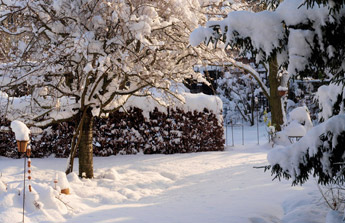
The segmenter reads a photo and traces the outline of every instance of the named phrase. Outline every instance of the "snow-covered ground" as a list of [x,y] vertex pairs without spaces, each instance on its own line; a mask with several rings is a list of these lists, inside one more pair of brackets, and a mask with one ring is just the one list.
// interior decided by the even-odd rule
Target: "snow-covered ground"
[[[103,158],[99,157],[94,158],[95,179],[79,179],[75,173],[68,176],[71,191],[71,195],[60,195],[53,189],[54,185],[53,181],[57,171],[63,171],[66,165],[66,159],[47,158],[43,159],[32,159],[32,177],[31,184],[37,193],[35,198],[41,209],[36,209],[33,205],[33,193],[26,192],[28,202],[25,214],[25,222],[60,222],[141,223],[294,223],[325,223],[328,210],[322,199],[315,182],[311,180],[303,186],[291,187],[291,182],[273,180],[269,173],[264,173],[262,169],[255,169],[254,166],[262,166],[267,164],[266,154],[270,149],[261,126],[260,146],[256,145],[256,127],[247,128],[245,132],[245,145],[241,146],[241,137],[235,141],[235,147],[227,147],[226,151],[188,154],[162,155],[139,155],[115,156]],[[20,222],[22,218],[22,198],[18,193],[22,191],[23,169],[23,159],[17,160],[0,157],[0,163],[1,181],[7,185],[7,191],[2,191],[0,186],[0,222],[5,223]],[[241,136],[241,132],[235,134]],[[79,170],[77,165],[75,171]]]

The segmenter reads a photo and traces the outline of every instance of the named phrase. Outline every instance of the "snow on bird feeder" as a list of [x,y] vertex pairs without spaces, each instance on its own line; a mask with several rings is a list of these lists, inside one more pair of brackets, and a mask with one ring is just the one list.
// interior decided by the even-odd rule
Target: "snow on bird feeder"
[[30,130],[23,122],[16,120],[11,122],[11,128],[14,133],[15,133],[15,137],[17,141],[18,151],[22,153],[26,152],[26,150],[30,137],[29,139]]
[[278,89],[278,93],[280,97],[282,97],[288,92],[288,88],[286,87],[279,86]]
[[57,184],[57,188],[61,189],[61,193],[66,195],[70,194],[70,190],[69,188],[70,186],[65,173],[63,172],[58,172],[58,176],[57,179],[58,177]]

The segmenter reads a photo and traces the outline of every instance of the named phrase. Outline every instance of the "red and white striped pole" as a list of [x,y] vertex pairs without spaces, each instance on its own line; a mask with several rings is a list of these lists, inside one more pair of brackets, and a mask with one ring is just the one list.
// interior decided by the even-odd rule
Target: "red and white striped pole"
[[27,170],[28,174],[28,178],[29,182],[28,188],[30,193],[32,191],[31,182],[31,158],[30,160],[31,152],[31,146],[29,145],[27,149],[27,150],[26,154],[28,158],[29,158],[27,163],[28,171]]

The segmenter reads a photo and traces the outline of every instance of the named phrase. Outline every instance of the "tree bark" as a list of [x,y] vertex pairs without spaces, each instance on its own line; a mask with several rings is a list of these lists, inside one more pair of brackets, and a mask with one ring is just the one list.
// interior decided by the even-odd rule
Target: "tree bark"
[[251,99],[251,116],[250,125],[253,126],[254,126],[255,122],[254,124],[254,117],[255,103],[254,92],[254,88],[255,87],[251,86],[251,96],[252,94]]
[[92,143],[93,139],[93,117],[91,112],[91,108],[87,108],[86,112],[85,110],[85,115],[83,124],[81,130],[79,149],[79,177],[93,178],[93,147]]
[[74,161],[74,157],[75,157],[77,149],[79,146],[81,138],[81,129],[82,129],[86,113],[86,109],[82,114],[78,126],[72,139],[71,147],[71,151],[69,157],[69,159],[65,173],[67,175],[72,172],[73,172]]
[[276,56],[273,56],[271,60],[269,62],[269,75],[268,80],[269,78],[270,92],[270,96],[269,100],[270,104],[271,114],[272,125],[274,125],[276,130],[281,132],[281,126],[283,123],[283,114],[282,109],[281,98],[278,91],[278,87],[280,86],[280,80],[278,76],[278,70],[279,70]]

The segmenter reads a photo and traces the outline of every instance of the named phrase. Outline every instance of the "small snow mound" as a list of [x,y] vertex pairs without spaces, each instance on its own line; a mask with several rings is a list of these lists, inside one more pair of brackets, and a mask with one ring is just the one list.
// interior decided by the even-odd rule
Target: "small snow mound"
[[0,180],[0,195],[4,192],[8,191],[7,190],[7,188],[5,184]]
[[120,176],[116,170],[112,169],[109,169],[104,173],[102,178],[113,180],[119,180],[120,178]]
[[307,131],[306,128],[295,120],[293,121],[289,124],[289,125],[284,128],[284,131],[286,135],[291,136],[303,136],[305,135]]
[[[301,191],[296,193],[292,196],[288,196],[286,200],[282,203],[282,207],[285,213],[280,222],[299,223],[324,222],[324,218],[326,213],[323,209],[315,210],[315,205],[319,203],[319,195],[317,191],[310,193],[306,196],[305,192]],[[317,219],[321,221],[310,221],[310,219]]]
[[45,184],[36,184],[34,185],[35,189],[40,196],[39,198],[42,203],[44,204],[44,208],[46,209],[50,209],[57,210],[61,213],[66,214],[68,210],[67,209],[65,205],[60,201],[58,200],[59,194],[59,192],[58,191],[53,189],[52,187]]
[[69,182],[76,183],[82,183],[82,182],[78,176],[75,172],[71,172],[71,173],[67,175],[67,178]]
[[11,122],[11,128],[12,130],[15,134],[16,140],[21,141],[29,141],[30,137],[29,139],[30,130],[23,122],[16,120],[15,120]]
[[345,222],[343,220],[343,215],[338,211],[333,210],[329,211],[326,217],[326,222],[324,223],[341,223]]
[[26,186],[25,203],[25,210],[28,212],[33,212],[37,210],[42,210],[44,206],[45,205],[41,202],[40,201],[40,197],[37,191],[32,186],[32,191],[30,192]]
[[120,190],[119,189],[119,193],[125,196],[126,197],[128,198],[126,199],[133,200],[138,200],[142,198],[142,197],[139,193],[128,188],[124,188]]
[[279,131],[274,139],[274,143],[281,145],[286,145],[286,146],[290,144],[289,138],[287,137],[292,136],[297,136],[302,137],[306,135],[306,134],[313,126],[312,122],[310,117],[308,108],[305,106],[301,106],[303,107],[298,107],[292,110],[289,114],[289,121],[286,127],[280,132]]
[[282,145],[287,146],[291,144],[290,140],[289,139],[287,133],[286,135],[284,131],[280,131],[282,132],[277,132],[276,135],[273,140],[276,146],[277,145]]
[[289,119],[291,122],[295,120],[304,125],[307,131],[313,127],[309,113],[309,111],[307,107],[305,106],[301,106],[303,107],[298,107],[292,110],[289,114]]

